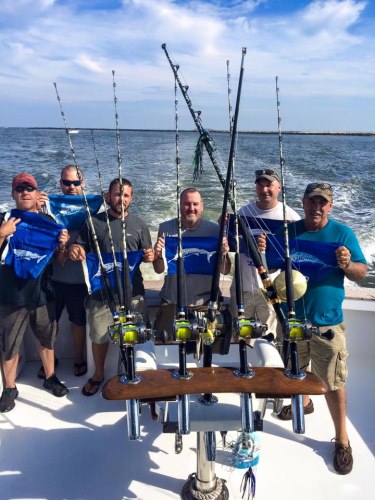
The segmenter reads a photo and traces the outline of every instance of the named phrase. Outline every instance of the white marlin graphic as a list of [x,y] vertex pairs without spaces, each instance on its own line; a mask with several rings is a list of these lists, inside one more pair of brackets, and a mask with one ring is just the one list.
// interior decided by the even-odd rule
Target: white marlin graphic
[[[188,248],[182,250],[183,256],[187,258],[192,256],[196,256],[203,255],[207,257],[207,261],[209,264],[212,258],[216,253],[216,250],[211,252],[208,251],[203,249],[195,248]],[[178,256],[177,252],[174,257],[170,260],[170,262],[175,261],[177,261]]]
[[36,260],[38,264],[44,259],[48,256],[45,255],[41,255],[27,250],[14,249],[14,254],[15,254],[17,258],[30,261],[32,260]]
[[[105,269],[108,274],[113,272],[115,266],[114,262],[109,262],[111,263],[105,263],[104,266]],[[96,272],[92,277],[92,279],[99,278],[102,276],[100,265],[98,265],[98,268]],[[116,262],[117,266],[120,272],[122,272],[123,268],[123,266],[122,262]],[[135,263],[132,267],[129,263],[129,271],[132,272],[136,266],[136,264]]]

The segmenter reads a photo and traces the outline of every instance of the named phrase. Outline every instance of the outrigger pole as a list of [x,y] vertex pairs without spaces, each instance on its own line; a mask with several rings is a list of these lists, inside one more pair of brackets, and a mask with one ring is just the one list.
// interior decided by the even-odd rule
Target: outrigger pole
[[[208,130],[203,128],[200,111],[195,111],[187,91],[188,91],[188,86],[182,84],[178,74],[179,65],[175,65],[171,59],[166,47],[165,43],[161,46],[164,51],[182,93],[200,136],[200,140],[204,145],[223,188],[225,188],[225,181],[220,171],[220,168],[216,158],[217,150],[215,143]],[[239,217],[239,223],[240,231],[247,244],[253,262],[261,279],[269,301],[273,305],[276,315],[282,324],[286,316],[280,306],[280,301],[266,269],[263,263],[260,253],[254,240],[247,230],[245,222]],[[228,199],[233,211],[236,210],[231,196],[229,194]]]
[[[89,227],[93,240],[96,253],[98,257],[101,274],[104,284],[107,301],[112,314],[116,312],[116,306],[111,287],[108,275],[102,256],[91,214],[89,206],[84,187],[81,185],[84,203]],[[55,89],[58,102],[59,103],[60,111],[63,121],[66,134],[67,135],[71,153],[77,173],[78,179],[81,176],[78,165],[74,148],[71,139],[64,112],[62,106],[56,83],[53,83]]]

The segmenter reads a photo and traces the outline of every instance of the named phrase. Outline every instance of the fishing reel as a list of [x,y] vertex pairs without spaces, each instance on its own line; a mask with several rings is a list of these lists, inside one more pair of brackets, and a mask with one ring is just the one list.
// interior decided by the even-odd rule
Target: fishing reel
[[199,335],[198,322],[194,319],[186,318],[184,313],[180,313],[178,318],[174,320],[173,327],[173,337],[176,342],[192,341],[196,341],[198,339]]
[[108,327],[108,332],[110,339],[113,343],[119,343],[125,345],[133,345],[137,343],[144,343],[151,339],[152,334],[150,329],[143,323],[143,319],[141,314],[137,312],[127,312],[123,309],[112,313],[114,324]]
[[234,337],[237,339],[257,339],[262,337],[269,327],[265,324],[262,324],[259,319],[251,318],[246,318],[241,316],[234,319],[233,323]]
[[284,339],[293,342],[303,341],[311,339],[313,335],[319,335],[320,333],[318,327],[312,325],[312,323],[308,321],[302,321],[295,319],[285,319],[284,324],[283,333],[284,331]]
[[230,344],[232,333],[232,316],[228,307],[214,307],[210,309],[210,304],[208,307],[210,312],[208,313],[207,308],[203,311],[194,311],[197,319],[200,338],[204,346],[205,345],[212,345],[212,353],[217,354],[224,355],[229,353]]

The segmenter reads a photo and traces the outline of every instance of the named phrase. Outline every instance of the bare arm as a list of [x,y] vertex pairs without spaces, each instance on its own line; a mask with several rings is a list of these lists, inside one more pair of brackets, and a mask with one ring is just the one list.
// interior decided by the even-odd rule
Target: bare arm
[[366,276],[368,268],[366,264],[359,262],[355,262],[351,261],[351,255],[349,249],[341,245],[336,251],[336,256],[338,265],[343,271],[345,275],[349,280],[354,281],[361,281]]
[[153,263],[154,271],[159,274],[160,274],[165,271],[163,270],[165,269],[163,256],[162,255],[163,250],[165,246],[165,241],[163,237],[159,236],[154,246],[154,258]]

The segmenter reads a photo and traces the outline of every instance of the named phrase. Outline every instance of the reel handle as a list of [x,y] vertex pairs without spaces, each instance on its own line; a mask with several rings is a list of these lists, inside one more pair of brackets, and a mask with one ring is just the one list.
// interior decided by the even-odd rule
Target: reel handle
[[333,330],[331,329],[330,329],[323,333],[320,332],[319,328],[317,328],[317,330],[316,335],[325,338],[330,341],[334,338],[335,334]]

